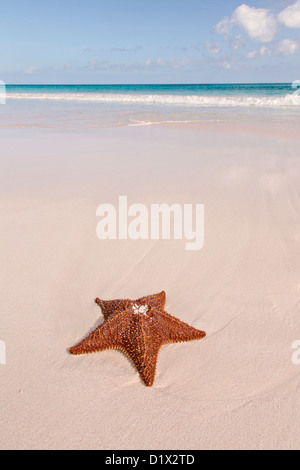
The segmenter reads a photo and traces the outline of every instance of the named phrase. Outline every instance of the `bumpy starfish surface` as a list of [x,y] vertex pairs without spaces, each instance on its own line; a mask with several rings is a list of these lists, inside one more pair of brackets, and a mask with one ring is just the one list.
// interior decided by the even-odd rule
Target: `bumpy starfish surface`
[[148,386],[152,386],[155,377],[158,354],[161,346],[167,343],[175,343],[200,339],[206,336],[205,332],[196,329],[168,314],[165,310],[166,295],[164,291],[159,294],[147,296],[134,300],[125,299],[106,301],[96,298],[96,303],[100,306],[104,317],[104,323],[98,327],[83,340],[69,350],[70,354],[77,355],[112,349],[118,349],[122,351],[132,360],[144,383]]

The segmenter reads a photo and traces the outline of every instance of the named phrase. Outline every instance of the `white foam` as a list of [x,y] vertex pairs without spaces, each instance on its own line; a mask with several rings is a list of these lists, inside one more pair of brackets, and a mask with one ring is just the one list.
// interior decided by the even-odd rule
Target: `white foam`
[[65,93],[54,94],[46,93],[7,93],[7,99],[32,100],[38,100],[80,102],[126,103],[139,104],[150,104],[205,107],[206,106],[217,107],[221,106],[226,107],[288,107],[292,106],[300,107],[300,96],[295,94],[290,94],[283,96],[255,97],[257,96],[223,96],[169,95],[165,95],[125,94],[94,94],[75,93],[77,94]]

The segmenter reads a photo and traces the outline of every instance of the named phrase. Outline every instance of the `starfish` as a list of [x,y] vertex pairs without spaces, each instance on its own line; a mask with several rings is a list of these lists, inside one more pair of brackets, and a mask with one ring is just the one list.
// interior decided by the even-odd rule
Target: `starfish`
[[159,350],[165,343],[176,343],[200,339],[206,336],[205,332],[194,328],[165,312],[166,293],[163,291],[158,294],[143,297],[136,300],[122,299],[107,301],[97,298],[96,302],[101,308],[104,318],[104,323],[99,326],[84,339],[75,346],[69,349],[70,354],[75,355],[85,354],[110,349],[118,349],[124,352],[133,362],[142,380],[146,386],[152,386],[154,381]]

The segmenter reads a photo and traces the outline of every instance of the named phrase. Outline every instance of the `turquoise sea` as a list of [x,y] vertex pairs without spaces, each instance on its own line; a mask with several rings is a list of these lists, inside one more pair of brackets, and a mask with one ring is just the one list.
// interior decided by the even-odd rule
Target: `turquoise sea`
[[270,96],[284,96],[294,91],[291,83],[276,83],[268,84],[265,83],[261,84],[160,84],[138,85],[6,85],[8,94],[24,93],[29,94],[41,94],[45,93],[54,94],[95,94],[97,95],[102,94],[151,95],[155,95],[206,96]]
[[6,85],[6,106],[0,106],[0,126],[72,128],[143,125],[178,122],[186,123],[198,121],[238,120],[242,118],[269,119],[299,119],[300,107],[300,82],[293,83],[261,84],[196,84],[126,85]]

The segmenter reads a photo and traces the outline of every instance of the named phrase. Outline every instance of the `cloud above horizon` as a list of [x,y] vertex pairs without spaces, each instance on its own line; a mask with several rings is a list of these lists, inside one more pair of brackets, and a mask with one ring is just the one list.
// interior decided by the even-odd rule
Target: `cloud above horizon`
[[[133,33],[130,39],[121,32],[119,36],[97,34],[94,41],[89,38],[77,43],[73,48],[62,52],[58,60],[55,55],[44,64],[44,59],[33,53],[19,60],[20,70],[14,69],[12,64],[9,74],[18,76],[18,80],[37,81],[45,77],[62,77],[65,82],[71,80],[84,81],[87,76],[93,83],[93,79],[107,82],[111,80],[119,82],[126,79],[138,82],[140,78],[146,81],[153,79],[164,81],[173,80],[188,81],[209,80],[213,81],[226,80],[237,80],[252,75],[256,80],[256,75],[260,73],[260,80],[272,79],[275,71],[281,75],[281,68],[284,63],[283,71],[287,76],[300,73],[300,0],[280,1],[276,2],[252,0],[250,4],[231,0],[223,8],[223,18],[218,12],[219,10],[212,5],[213,12],[204,16],[200,25],[196,20],[188,31],[181,35],[171,35],[172,29],[166,31],[165,25],[157,34],[157,38],[152,38],[151,34],[144,36],[132,29]],[[180,23],[178,19],[177,30]]]
[[[120,68],[127,69],[153,69],[166,68],[175,70],[206,65],[216,68],[221,68],[228,70],[235,68],[245,60],[294,55],[300,49],[300,37],[293,38],[285,37],[278,39],[278,35],[283,34],[287,31],[300,29],[300,0],[298,0],[278,13],[266,8],[257,8],[244,3],[240,5],[232,12],[231,16],[225,16],[212,28],[212,32],[224,37],[222,42],[211,39],[190,47],[202,53],[202,57],[196,58],[189,57],[149,58],[145,62],[137,63],[126,66],[96,60],[89,63],[88,68],[95,70],[103,70]],[[181,46],[175,49],[187,52],[190,48]],[[262,44],[262,47],[251,47],[251,44]],[[137,46],[135,50],[139,50],[142,46]],[[209,54],[205,60],[205,53]]]
[[207,41],[205,44],[206,47],[208,52],[211,54],[216,55],[214,54],[219,54],[222,49],[222,45],[218,42],[213,42]]
[[264,43],[268,43],[273,40],[278,30],[278,22],[275,15],[266,9],[251,7],[245,4],[243,4],[237,8],[233,14],[232,19],[232,24],[236,24],[242,28],[252,40]]
[[232,49],[235,50],[243,49],[246,44],[243,34],[245,34],[251,48],[251,43],[260,43],[264,46],[248,50],[243,57],[250,59],[265,57],[287,56],[295,54],[300,49],[300,35],[293,38],[289,37],[278,38],[279,35],[290,35],[293,30],[300,29],[300,0],[293,3],[277,14],[270,9],[253,7],[243,3],[234,10],[231,16],[227,16],[221,19],[212,29],[213,32],[223,36],[224,42],[230,43]]
[[243,4],[236,8],[231,17],[226,16],[222,19],[213,27],[213,31],[218,34],[228,37],[229,34],[233,27],[241,27],[251,40],[264,43],[272,42],[279,31],[281,26],[283,26],[289,29],[300,29],[300,0],[297,0],[295,3],[289,6],[276,15],[269,9],[252,7],[245,4]]
[[296,29],[300,28],[300,0],[299,0],[294,3],[295,4],[289,6],[278,15],[278,21],[283,25],[288,28]]

